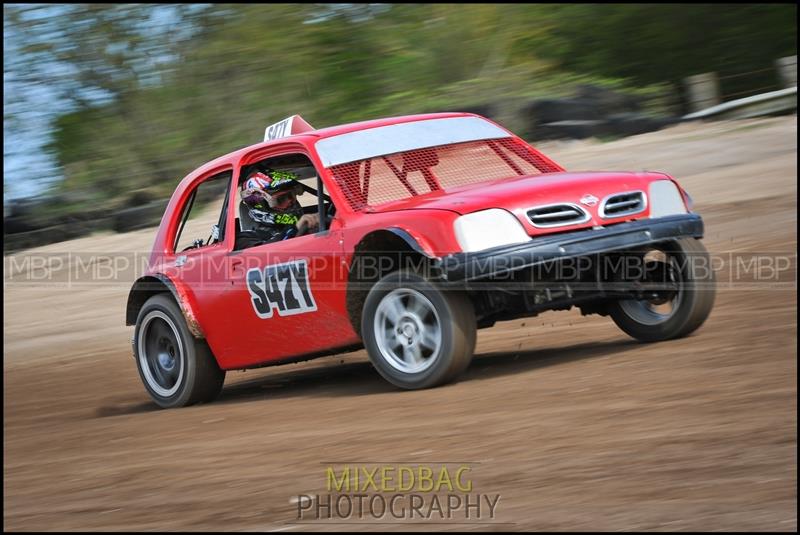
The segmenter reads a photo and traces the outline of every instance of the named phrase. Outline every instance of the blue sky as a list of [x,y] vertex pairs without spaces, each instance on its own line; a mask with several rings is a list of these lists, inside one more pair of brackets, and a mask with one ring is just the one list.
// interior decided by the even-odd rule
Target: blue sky
[[[51,184],[56,184],[63,176],[54,156],[46,153],[45,148],[50,139],[53,119],[72,110],[71,102],[62,98],[63,84],[72,84],[75,71],[72,66],[53,60],[47,55],[38,55],[36,63],[26,62],[30,56],[21,53],[20,49],[24,42],[22,29],[28,30],[32,39],[65,46],[74,46],[64,38],[63,15],[67,12],[80,14],[81,4],[4,4],[4,206],[9,199],[42,196]],[[137,29],[145,34],[157,35],[159,31],[172,40],[189,39],[195,28],[179,15],[181,9],[190,17],[213,4],[151,4],[147,22]],[[143,85],[159,83],[160,67],[175,58],[166,55],[152,57],[143,70],[144,76],[138,81]],[[355,4],[318,4],[319,18],[307,21],[312,23],[338,11],[352,9]],[[6,6],[23,12],[21,27],[15,27],[6,13]],[[106,95],[79,90],[84,99],[99,104],[108,99]],[[35,72],[44,83],[32,81],[30,74]],[[373,10],[387,9],[385,5],[369,4]],[[37,21],[35,32],[30,30]]]
[[48,183],[60,177],[60,172],[54,159],[43,153],[43,148],[47,141],[52,118],[66,109],[59,101],[56,93],[45,85],[24,84],[20,79],[18,70],[25,65],[10,61],[19,54],[19,40],[14,28],[6,25],[4,16],[4,86],[3,90],[4,110],[4,199],[36,195],[35,176]]
[[[53,156],[46,153],[45,148],[50,139],[53,119],[72,110],[72,104],[61,97],[59,83],[69,79],[71,66],[53,61],[40,61],[34,66],[20,60],[25,57],[20,51],[23,40],[19,31],[8,19],[4,8],[4,165],[4,206],[9,199],[40,196],[49,186],[62,178],[62,172]],[[184,26],[177,28],[178,18],[174,7],[167,5],[153,5],[149,23],[142,31],[172,31],[181,38],[186,38],[192,30]],[[62,11],[77,7],[66,5],[48,5],[34,9],[29,5],[10,4],[14,7],[32,8],[23,15],[23,20],[58,20]],[[25,77],[35,68],[42,78],[52,80],[52,83],[34,83]],[[104,95],[84,92],[84,96],[93,102],[102,103]],[[58,39],[59,27],[57,23],[52,26],[52,35],[44,38]],[[209,4],[196,4],[189,9],[202,9]],[[171,58],[159,58],[159,64]]]

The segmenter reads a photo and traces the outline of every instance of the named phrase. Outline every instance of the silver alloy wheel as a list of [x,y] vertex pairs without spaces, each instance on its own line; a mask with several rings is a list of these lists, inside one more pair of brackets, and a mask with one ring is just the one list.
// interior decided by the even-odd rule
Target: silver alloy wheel
[[178,330],[171,318],[159,310],[153,310],[144,319],[140,328],[137,342],[139,365],[150,388],[158,395],[165,398],[172,396],[177,392],[181,384],[185,371],[184,352],[180,335]]
[[631,319],[641,324],[653,326],[660,324],[670,319],[679,308],[683,299],[683,279],[680,268],[677,264],[675,258],[663,251],[653,251],[645,256],[645,261],[649,255],[651,262],[662,262],[667,264],[665,272],[668,273],[668,281],[658,281],[673,283],[678,288],[669,298],[636,300],[632,299],[618,301],[621,308]]
[[442,340],[442,329],[440,319],[431,301],[421,293],[412,289],[403,288],[394,290],[385,295],[378,305],[374,320],[374,332],[381,355],[390,366],[404,373],[420,373],[433,365],[441,352]]

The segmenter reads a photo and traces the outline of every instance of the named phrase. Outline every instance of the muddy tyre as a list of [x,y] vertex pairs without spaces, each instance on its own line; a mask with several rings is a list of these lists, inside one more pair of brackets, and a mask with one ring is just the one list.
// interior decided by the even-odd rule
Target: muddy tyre
[[420,389],[436,386],[453,380],[467,368],[472,358],[476,339],[476,321],[472,304],[463,292],[442,289],[415,273],[401,270],[385,276],[371,288],[364,303],[361,326],[363,340],[371,361],[381,376],[394,385],[406,389]]
[[619,328],[634,338],[646,342],[653,342],[683,337],[692,333],[704,323],[712,310],[715,298],[715,279],[707,251],[701,242],[693,238],[683,238],[661,246],[658,251],[661,255],[659,261],[664,263],[664,279],[673,284],[674,290],[658,295],[655,299],[629,300],[621,300],[612,304],[609,309],[610,315]]
[[226,372],[221,370],[205,341],[193,337],[178,306],[169,294],[162,293],[148,299],[138,314],[133,340],[134,354],[139,374],[146,389],[154,401],[162,408],[181,407],[214,400],[221,391]]

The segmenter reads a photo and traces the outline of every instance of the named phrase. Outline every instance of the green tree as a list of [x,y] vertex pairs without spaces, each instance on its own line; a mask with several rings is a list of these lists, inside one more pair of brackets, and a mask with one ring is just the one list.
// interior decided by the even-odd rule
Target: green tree
[[27,98],[45,90],[55,95],[52,149],[65,174],[62,190],[97,204],[124,203],[133,192],[144,189],[159,197],[169,195],[178,179],[210,158],[259,141],[266,125],[298,112],[317,127],[378,117],[491,104],[498,109],[499,119],[513,129],[519,125],[519,106],[532,97],[569,95],[580,82],[603,83],[630,90],[668,81],[678,87],[684,76],[707,71],[734,73],[771,67],[775,58],[796,52],[796,5],[625,4],[336,4],[98,5],[4,6],[6,44],[16,45],[14,57],[6,56],[5,77],[15,81],[3,123],[20,129],[34,106],[25,104]]

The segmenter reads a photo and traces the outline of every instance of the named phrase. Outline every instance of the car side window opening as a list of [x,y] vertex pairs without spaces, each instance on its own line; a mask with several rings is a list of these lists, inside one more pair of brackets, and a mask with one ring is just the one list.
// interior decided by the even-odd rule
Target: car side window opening
[[329,196],[324,193],[322,181],[312,162],[304,153],[294,153],[265,159],[243,167],[239,175],[237,188],[236,237],[235,250],[287,240],[307,234],[323,232],[328,228],[336,210]]
[[222,241],[225,235],[225,226],[227,202],[233,171],[227,171],[211,177],[197,185],[188,196],[182,209],[180,222],[174,240],[174,251],[179,252],[200,248]]

